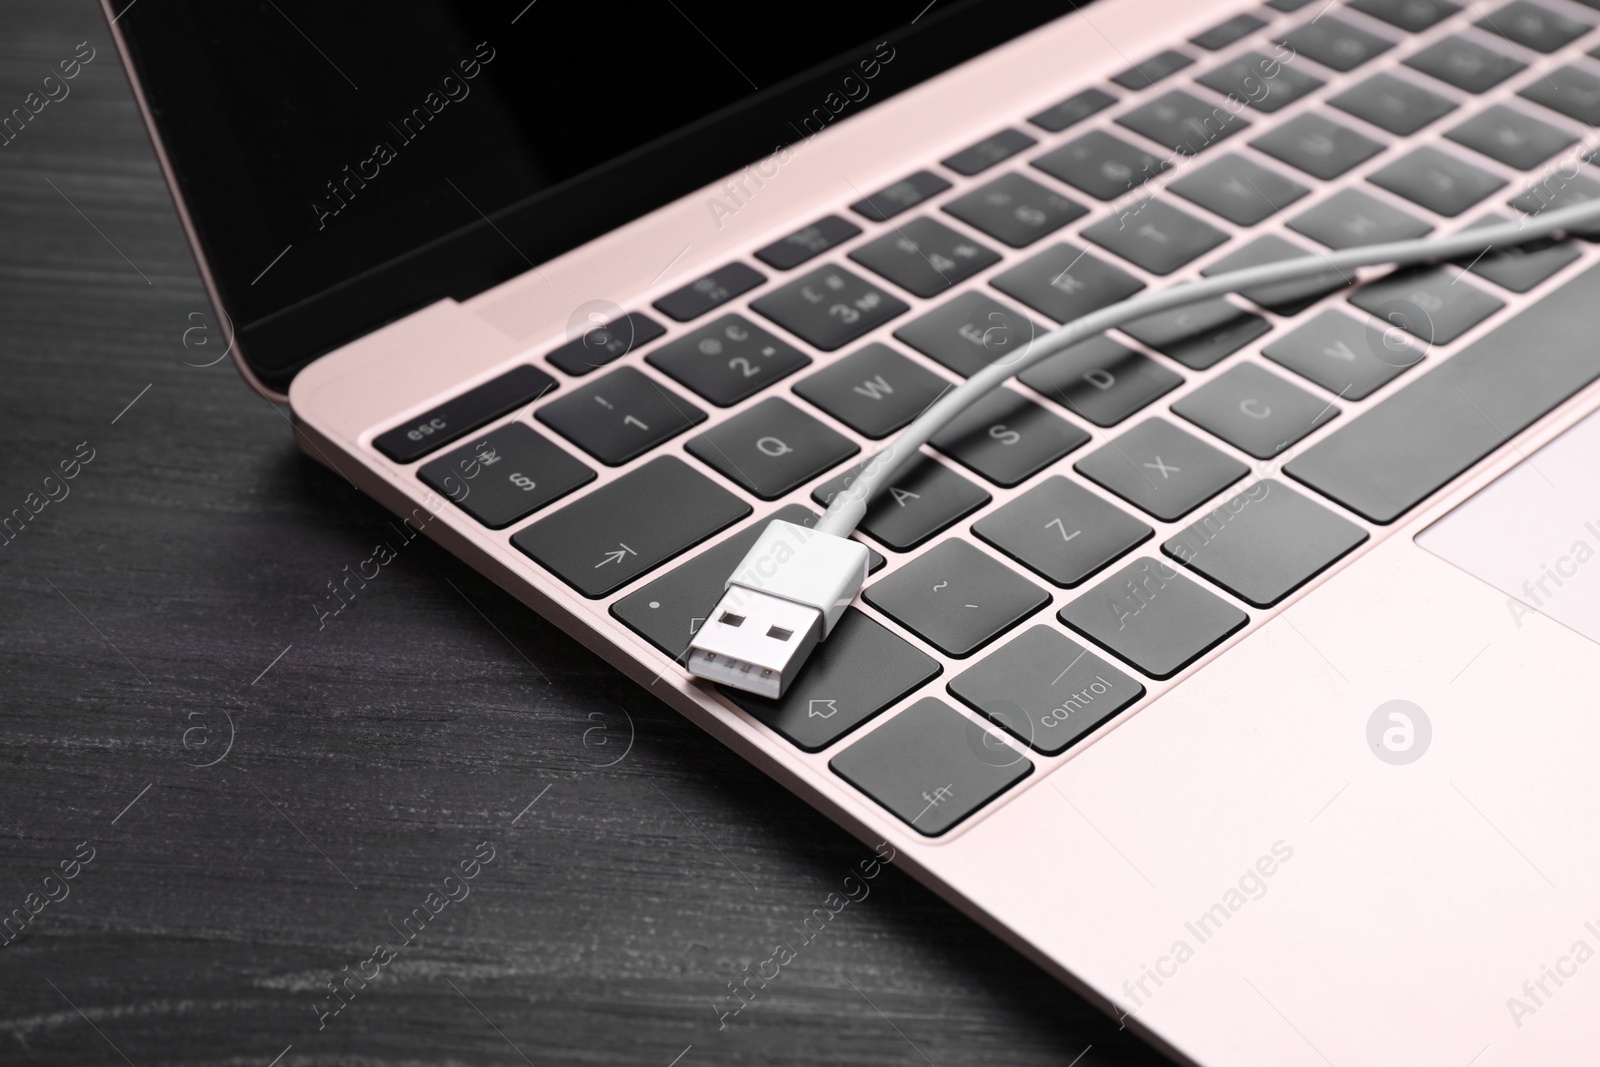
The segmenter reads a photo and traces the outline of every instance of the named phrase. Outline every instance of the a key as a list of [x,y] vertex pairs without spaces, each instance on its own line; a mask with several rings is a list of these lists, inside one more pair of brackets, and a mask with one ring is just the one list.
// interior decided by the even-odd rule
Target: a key
[[766,279],[760,272],[742,263],[733,262],[655,301],[653,307],[677,321],[683,322],[697,317],[762,284]]
[[1419,338],[1425,346],[1447,344],[1503,307],[1504,302],[1441,268],[1425,267],[1398,271],[1357,288],[1350,296],[1350,303]]
[[[989,502],[990,493],[935,460],[923,457],[872,500],[860,525],[861,530],[889,548],[904,552],[917,547]],[[812,499],[825,507],[838,492],[852,484],[860,466],[815,488]]]
[[989,364],[1008,362],[1020,355],[1034,337],[1048,332],[1047,328],[1036,324],[1020,313],[980,291],[970,290],[951,298],[937,308],[903,325],[895,331],[895,337],[964,377],[968,377]]
[[1015,129],[1004,129],[942,161],[943,165],[961,175],[972,176],[1029,148],[1037,143],[1035,139]]
[[1000,255],[931,218],[920,217],[897,225],[893,230],[851,251],[850,258],[920,297],[930,297],[940,294],[998,261]]
[[1303,71],[1258,52],[1250,52],[1238,57],[1197,79],[1199,83],[1221,94],[1242,102],[1264,113],[1273,113],[1321,87],[1323,81]]
[[685,442],[686,451],[755,495],[769,501],[783,495],[861,451],[856,444],[781,398],[770,397]]
[[[1493,250],[1485,248],[1482,253],[1464,257],[1456,264],[1513,292],[1522,293],[1531,290],[1580,257],[1579,249],[1569,242],[1545,239]],[[1495,214],[1476,220],[1468,229],[1508,222],[1505,216]]]
[[1330,120],[1315,112],[1305,112],[1253,140],[1251,144],[1262,151],[1317,178],[1330,181],[1382,151],[1384,146],[1376,141]]
[[674,456],[659,456],[513,534],[511,543],[589,598],[602,597],[748,515],[750,506]]
[[1420,33],[1459,11],[1460,6],[1447,0],[1349,0],[1349,7],[1389,23],[1409,33]]
[[1148,87],[1191,65],[1194,61],[1191,57],[1174,50],[1168,50],[1149,58],[1112,77],[1113,83],[1130,90],[1140,90]]
[[1230,154],[1218,158],[1194,170],[1187,170],[1178,178],[1168,184],[1167,190],[1203,207],[1240,226],[1252,226],[1273,216],[1308,193],[1307,187],[1243,157]]
[[1049,593],[960,538],[948,539],[866,588],[863,599],[949,656],[966,657],[1050,602]]
[[1148,181],[1169,168],[1170,164],[1101,131],[1092,131],[1033,160],[1032,166],[1100,200],[1112,200]]
[[1116,102],[1116,98],[1102,90],[1092,88],[1078,93],[1029,118],[1030,122],[1049,132],[1059,132],[1103,110]]
[[373,438],[372,446],[396,463],[409,463],[471,433],[476,429],[518,407],[530,403],[555,387],[555,380],[535,367],[521,366],[449,400],[443,404]]
[[647,355],[646,361],[715,405],[730,406],[811,363],[798,349],[739,315],[731,314],[707,324]]
[[931,441],[934,447],[978,474],[1003,487],[1015,486],[1091,440],[1089,434],[1010,389],[995,389],[948,423]]
[[546,360],[569,375],[581,376],[621,358],[634,349],[649,343],[664,334],[665,329],[651,318],[640,313],[630,313],[588,331],[546,354]]
[[1525,0],[1514,1],[1481,18],[1475,25],[1482,29],[1502,36],[1514,43],[1541,53],[1551,53],[1563,47],[1589,31],[1592,24],[1561,14]]
[[847,608],[825,642],[818,645],[781,699],[774,701],[723,685],[718,689],[724,696],[806,752],[819,752],[938,675],[942,669],[938,662],[857,609]]
[[1138,681],[1049,626],[1034,626],[962,672],[948,683],[949,692],[1029,746],[1046,755],[1056,755],[1144,696],[1145,689]]
[[1445,137],[1516,169],[1529,170],[1576,142],[1577,138],[1561,129],[1503,105],[1494,105],[1445,132]]
[[1188,214],[1161,200],[1150,198],[1119,214],[1090,226],[1083,231],[1084,237],[1154,274],[1165,275],[1183,266],[1226,241],[1227,234],[1196,217]]
[[1430,146],[1421,146],[1396,161],[1368,175],[1367,181],[1442,215],[1454,217],[1507,184],[1501,178]]
[[1182,383],[1183,377],[1124,345],[1102,335],[1076,344],[1019,374],[1020,381],[1099,427],[1114,426]]
[[794,384],[794,392],[863,435],[877,440],[901,429],[928,408],[939,396],[952,387],[951,383],[885,345],[874,342]]
[[1289,221],[1290,228],[1330,248],[1339,249],[1395,241],[1423,236],[1433,229],[1432,225],[1357,189],[1342,189]]
[[964,195],[947,202],[943,207],[946,212],[1012,247],[1021,248],[1086,214],[1087,208],[1017,173],[1007,173]]
[[1209,51],[1218,51],[1240,40],[1267,24],[1264,20],[1248,14],[1240,14],[1189,40],[1194,44]]
[[1098,484],[1163,521],[1176,520],[1248,473],[1244,464],[1159,417],[1150,417],[1075,463],[1075,469]]
[[[1554,175],[1508,202],[1511,206],[1532,216],[1553,208],[1557,209],[1600,198],[1600,181],[1581,173],[1569,178],[1563,174]],[[1590,241],[1600,240],[1600,223],[1570,226],[1569,233]]]
[[490,529],[504,528],[596,478],[593,471],[525,424],[517,421],[472,439],[470,444],[420,467],[418,477]]
[[861,228],[838,216],[828,215],[774,243],[755,252],[755,257],[777,270],[790,270],[860,234]]
[[1329,99],[1329,104],[1394,134],[1408,136],[1454,110],[1456,105],[1445,97],[1387,73],[1379,73],[1354,87]]
[[1032,772],[1032,762],[991,734],[991,728],[981,727],[936,698],[923,698],[848,747],[829,762],[834,772],[920,833],[931,837],[943,834]]
[[1459,36],[1450,36],[1425,48],[1403,60],[1406,65],[1470,93],[1483,93],[1526,67],[1526,62]]
[[705,413],[634,368],[621,367],[536,410],[535,417],[607,465],[621,465],[706,419]]
[[1518,95],[1542,105],[1588,126],[1600,126],[1600,77],[1574,66],[1569,65],[1550,72],[1519,90]]
[[[1258,286],[1243,290],[1241,294],[1259,306],[1285,316],[1296,315],[1326,295],[1350,284],[1353,279],[1349,276],[1332,269],[1328,272],[1293,281]],[[1309,251],[1274,234],[1268,234],[1213,262],[1201,272],[1207,276],[1309,255]]]
[[1057,613],[1061,621],[1130,663],[1149,676],[1159,679],[1170,678],[1248,623],[1248,614],[1181,574],[1167,562],[1142,556],[1084,592]]
[[1294,29],[1281,39],[1281,43],[1294,50],[1297,55],[1303,55],[1333,70],[1347,72],[1393,47],[1393,42],[1352,25],[1336,17],[1323,15]]
[[1260,316],[1241,310],[1226,300],[1220,298],[1177,308],[1125,324],[1120,328],[1137,340],[1192,369],[1202,370],[1210,367],[1269,331],[1270,325]]
[[1249,127],[1249,123],[1239,118],[1230,111],[1207,104],[1185,92],[1173,90],[1119,117],[1116,121],[1127,128],[1177,152],[1192,156]]
[[1366,530],[1272,479],[1260,481],[1215,508],[1162,544],[1162,552],[1252,605],[1265,608],[1274,605],[1368,539]]
[[919,171],[851,205],[851,209],[860,215],[874,222],[884,222],[950,188],[950,182],[927,171]]
[[1314,0],[1267,0],[1267,7],[1280,12],[1291,13],[1299,10],[1309,5]]
[[1261,352],[1268,358],[1346,400],[1361,400],[1423,359],[1423,352],[1408,344],[1386,326],[1362,323],[1342,312],[1329,309],[1322,312],[1289,333],[1273,339]]
[[1336,405],[1318,398],[1253,363],[1245,362],[1234,366],[1171,405],[1174,412],[1257,459],[1271,459],[1340,413]]
[[1145,288],[1144,283],[1126,272],[1070,244],[1058,243],[1047,247],[1016,266],[991,277],[990,282],[994,287],[1059,322],[1066,322],[1121,301]]
[[823,351],[832,351],[849,343],[908,310],[908,305],[879,287],[842,268],[829,265],[818,268],[758,298],[750,304],[751,308]]
[[974,523],[972,533],[1058,586],[1071,588],[1152,536],[1152,528],[1065,477],[1051,476],[1009,503]]

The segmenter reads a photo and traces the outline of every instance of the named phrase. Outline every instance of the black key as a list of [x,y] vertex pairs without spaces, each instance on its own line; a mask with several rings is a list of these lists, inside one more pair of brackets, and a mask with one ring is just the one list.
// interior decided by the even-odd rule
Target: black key
[[950,538],[866,588],[863,599],[949,656],[965,657],[1049,603],[1050,594],[960,538]]
[[[692,637],[722,597],[727,579],[749,551],[769,522],[776,519],[812,528],[820,516],[818,512],[793,503],[755,522],[613,603],[610,613],[675,660],[685,662]],[[872,550],[869,566],[874,573],[884,565],[884,557]],[[829,641],[816,647],[812,662],[841,630],[836,628]],[[790,695],[796,692],[791,682]]]
[[1294,50],[1297,55],[1303,55],[1336,71],[1347,72],[1393,47],[1393,42],[1352,25],[1336,17],[1321,16],[1294,29],[1281,39],[1281,43]]
[[1503,301],[1439,268],[1425,267],[1398,271],[1356,289],[1349,298],[1351,303],[1421,339],[1424,345],[1447,344],[1504,306]]
[[751,507],[674,456],[659,456],[515,533],[510,542],[589,598],[602,597],[748,515]]
[[1188,93],[1174,90],[1116,118],[1119,124],[1177,152],[1193,156],[1251,125],[1225,109],[1206,104]]
[[853,211],[874,222],[886,221],[950,188],[950,182],[927,171],[919,171],[851,205]]
[[1577,39],[1592,28],[1590,23],[1563,15],[1525,0],[1515,0],[1475,23],[1479,28],[1498,34],[1515,43],[1542,53],[1553,52]]
[[1058,586],[1072,587],[1153,535],[1149,526],[1066,478],[1054,475],[972,525],[974,534]]
[[1349,7],[1384,21],[1410,33],[1417,33],[1429,28],[1459,11],[1461,6],[1444,0],[1349,0]]
[[[1267,310],[1288,316],[1297,314],[1326,295],[1351,283],[1351,277],[1334,270],[1294,281],[1255,287],[1242,291],[1241,295]],[[1266,235],[1214,262],[1202,270],[1203,275],[1208,276],[1273,262],[1303,257],[1312,253],[1276,235]]]
[[1033,160],[1032,166],[1101,200],[1111,200],[1148,181],[1169,168],[1170,164],[1101,131],[1092,131]]
[[733,262],[655,301],[653,307],[677,321],[682,322],[693,319],[762,284],[767,279],[761,273],[743,263]]
[[1232,367],[1173,404],[1171,410],[1257,459],[1270,459],[1340,413],[1339,409],[1248,361]]
[[1600,126],[1600,77],[1570,65],[1548,73],[1519,90],[1518,95],[1549,108],[1589,126]]
[[1086,208],[1019,174],[1007,173],[973,191],[946,203],[943,210],[1012,247],[1023,247],[1087,213]]
[[1116,98],[1101,90],[1092,88],[1078,93],[1043,111],[1030,117],[1029,121],[1049,132],[1059,132],[1095,114],[1116,102]]
[[[868,508],[859,529],[897,552],[913,549],[989,502],[991,495],[974,483],[934,460],[924,457],[875,498]],[[859,471],[858,467],[817,487],[812,494],[813,500],[825,507],[835,494],[850,485]]]
[[1247,614],[1179,573],[1164,561],[1142,556],[1089,589],[1059,611],[1061,621],[1121,657],[1146,674],[1159,679],[1171,677],[1244,626],[1248,620]]
[[1399,160],[1368,175],[1368,181],[1442,215],[1455,217],[1505,185],[1501,178],[1430,146],[1424,146],[1414,150]]
[[941,835],[1029,774],[1033,768],[1029,760],[938,699],[925,697],[830,760],[834,772],[925,836]]
[[1254,147],[1317,178],[1331,180],[1382,151],[1383,145],[1349,128],[1333,122],[1314,112],[1305,112],[1250,142]]
[[[1559,170],[1509,202],[1511,206],[1530,215],[1536,215],[1547,209],[1566,207],[1600,198],[1600,182],[1580,172],[1570,177]],[[1600,224],[1570,226],[1570,233],[1590,241],[1600,240]]]
[[1455,109],[1456,104],[1442,96],[1386,73],[1375,75],[1353,88],[1330,98],[1329,104],[1394,134],[1408,136]]
[[1507,165],[1527,171],[1575,142],[1577,138],[1563,130],[1502,105],[1494,105],[1446,132],[1446,137]]
[[1245,465],[1159,417],[1152,417],[1130,429],[1077,462],[1075,469],[1101,486],[1166,522],[1176,520],[1248,473]]
[[1057,243],[1043,250],[1014,267],[991,277],[989,284],[1059,322],[1066,322],[1121,301],[1146,287],[1143,282],[1122,270],[1069,244]]
[[1255,607],[1271,607],[1369,538],[1364,529],[1273,480],[1262,480],[1216,508],[1162,544],[1162,551]]
[[866,437],[880,439],[906,426],[952,386],[944,379],[883,344],[872,343],[796,383],[793,391]]
[[556,386],[555,380],[535,367],[521,366],[411,419],[404,424],[373,437],[372,445],[395,463],[409,463],[472,432],[484,424],[536,399]]
[[811,360],[793,346],[737,314],[730,314],[703,326],[647,355],[646,361],[717,406],[729,406],[810,364]]
[[938,675],[942,669],[938,662],[858,610],[849,607],[824,643],[819,644],[782,697],[775,701],[721,685],[718,689],[725,697],[805,751],[819,752]]
[[1252,226],[1272,216],[1308,193],[1307,187],[1238,155],[1224,155],[1168,183],[1167,190],[1195,203],[1241,226]]
[[828,215],[778,241],[755,252],[756,257],[774,269],[790,270],[860,234],[861,228],[838,216]]
[[553,365],[570,375],[581,376],[620,358],[635,348],[649,343],[665,333],[664,327],[642,313],[630,313],[589,330],[579,337],[549,352],[545,358]]
[[1282,12],[1288,13],[1297,11],[1309,5],[1313,0],[1267,0],[1266,7]]
[[1191,65],[1195,61],[1190,57],[1174,50],[1167,50],[1142,62],[1115,76],[1111,80],[1121,87],[1132,90],[1139,90],[1152,85]]
[[1290,228],[1331,248],[1340,249],[1419,237],[1433,230],[1432,225],[1356,189],[1343,189],[1289,221]]
[[896,226],[894,230],[853,250],[849,257],[921,298],[936,296],[1000,260],[999,254],[931,218],[920,217]]
[[1468,92],[1480,94],[1526,67],[1524,62],[1459,36],[1450,36],[1404,59],[1404,64]]
[[1089,441],[1091,435],[1007,388],[992,391],[946,425],[931,441],[934,447],[990,481],[1004,487],[1015,486]]
[[1210,51],[1218,51],[1249,35],[1267,24],[1264,20],[1248,14],[1240,14],[1191,39],[1191,43]]
[[1145,695],[1143,685],[1049,626],[1034,626],[957,676],[947,685],[951,693],[1037,751],[1049,756],[1060,752]]
[[1015,129],[1004,129],[942,161],[944,166],[964,176],[974,175],[1036,144],[1036,140]]
[[1406,344],[1390,329],[1360,322],[1339,311],[1326,310],[1289,333],[1275,339],[1261,350],[1263,355],[1344,399],[1361,400],[1423,358],[1423,352]]
[[1270,330],[1270,325],[1259,316],[1242,310],[1219,298],[1174,309],[1125,324],[1121,329],[1141,342],[1192,369],[1205,370]]
[[1272,113],[1321,87],[1325,82],[1311,75],[1258,52],[1249,52],[1196,79],[1203,85],[1265,113]]
[[861,451],[856,444],[781,398],[770,397],[685,443],[686,450],[756,496],[769,500],[783,495]]
[[1154,274],[1166,275],[1228,240],[1228,235],[1215,227],[1160,200],[1152,198],[1143,201],[1132,210],[1092,225],[1083,231],[1084,237]]
[[1301,454],[1285,466],[1286,473],[1377,523],[1393,521],[1600,375],[1600,347],[1594,344],[1594,308],[1600,304],[1600,267],[1591,267]]
[[1007,362],[1022,354],[1034,336],[1048,332],[1020,313],[979,291],[970,290],[957,295],[933,310],[895,330],[896,338],[967,378],[989,364]]
[[762,296],[751,303],[751,308],[823,351],[831,351],[849,343],[908,310],[908,305],[875,285],[848,271],[830,265],[818,268]]
[[[1456,262],[1472,272],[1514,292],[1521,293],[1529,291],[1580,257],[1579,249],[1570,243],[1545,239],[1540,241],[1511,246],[1466,257]],[[1505,216],[1491,215],[1474,222],[1468,229],[1510,221]]]
[[1019,380],[1096,425],[1106,427],[1120,422],[1182,383],[1181,376],[1132,349],[1102,335],[1077,344],[1020,373]]
[[489,528],[501,529],[596,478],[593,471],[525,424],[517,421],[489,432],[465,447],[422,466],[417,473],[422,481],[449,497],[458,506]]
[[621,465],[706,419],[705,413],[632,367],[622,367],[538,409],[536,417],[607,465]]

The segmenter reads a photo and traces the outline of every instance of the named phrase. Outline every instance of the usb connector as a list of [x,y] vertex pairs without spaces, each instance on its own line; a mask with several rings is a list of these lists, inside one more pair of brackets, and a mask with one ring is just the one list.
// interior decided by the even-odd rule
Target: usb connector
[[819,641],[827,637],[866,579],[869,553],[865,546],[851,539],[822,533],[782,520],[772,520],[727,582],[725,594],[694,636],[687,667],[694,675],[771,699],[781,697]]

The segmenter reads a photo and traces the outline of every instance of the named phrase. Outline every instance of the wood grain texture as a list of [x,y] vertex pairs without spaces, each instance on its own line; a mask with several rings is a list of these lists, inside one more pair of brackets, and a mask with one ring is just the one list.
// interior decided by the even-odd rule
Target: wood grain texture
[[[10,0],[0,32],[0,112],[13,106],[82,40],[98,50],[65,100],[49,105],[0,156],[0,511],[20,506],[83,441],[95,456],[0,554],[0,917],[25,904],[83,841],[96,857],[0,951],[0,1064],[169,1065],[721,1064],[1071,1064],[1155,1064],[1162,1060],[897,870],[883,874],[722,1030],[715,1007],[740,969],[766,958],[867,853],[840,830],[425,540],[405,544],[352,604],[321,627],[314,609],[330,581],[397,536],[385,512],[294,449],[283,414],[248,390],[228,363],[194,368],[217,352],[184,331],[214,321],[97,8],[87,0]],[[482,841],[493,842],[492,862],[320,1030],[327,981],[362,964]]]

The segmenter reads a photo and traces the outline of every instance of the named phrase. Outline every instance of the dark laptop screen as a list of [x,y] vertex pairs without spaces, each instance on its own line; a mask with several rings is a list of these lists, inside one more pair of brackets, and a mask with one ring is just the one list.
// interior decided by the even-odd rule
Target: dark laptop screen
[[602,3],[546,0],[469,3],[440,0],[142,0],[112,0],[118,20],[241,345],[258,374],[280,389],[309,358],[444,296],[468,297],[886,97],[1070,9],[1066,0],[813,1],[799,6],[678,0]]

